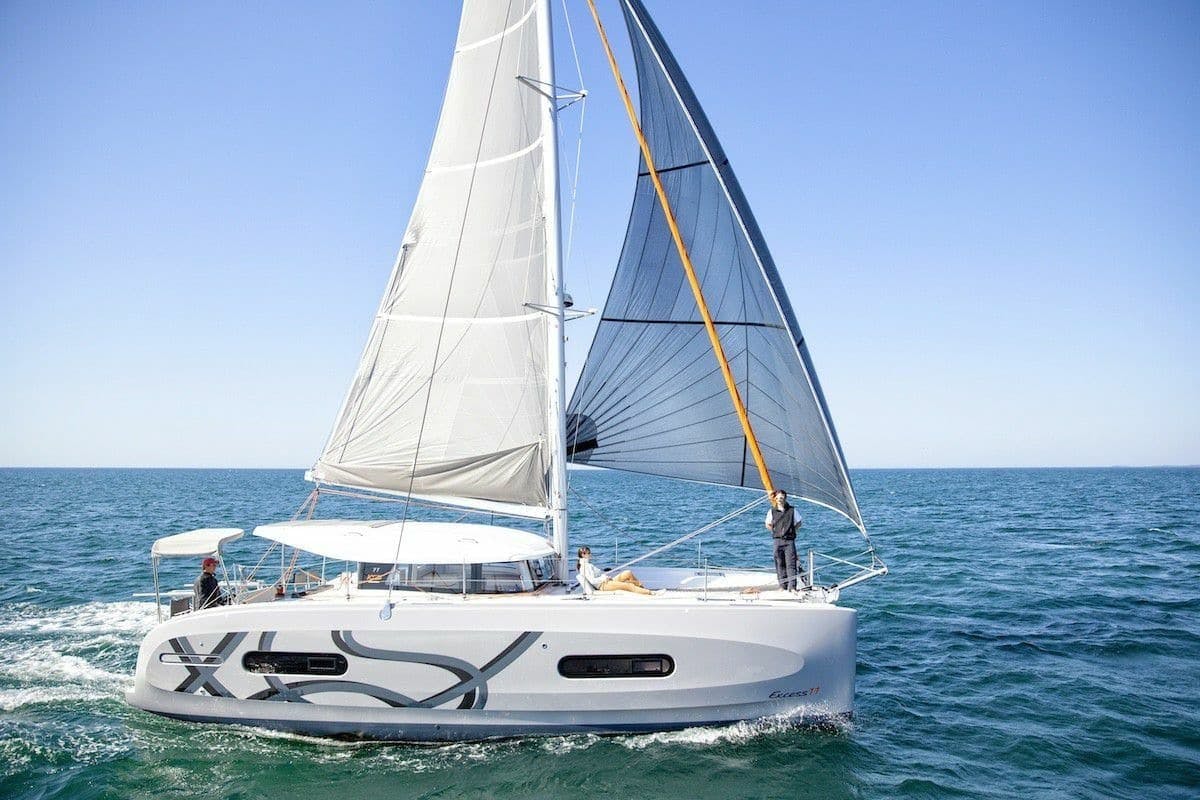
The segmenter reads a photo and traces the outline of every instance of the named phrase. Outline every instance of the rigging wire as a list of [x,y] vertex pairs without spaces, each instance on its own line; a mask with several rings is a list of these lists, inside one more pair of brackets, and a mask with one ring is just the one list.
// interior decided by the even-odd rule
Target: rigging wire
[[[419,456],[434,387],[433,382],[439,368],[438,360],[446,325],[446,316],[450,302],[468,215],[464,213],[454,258],[450,271],[446,294],[441,314],[441,322],[433,353],[432,366],[413,457],[413,466],[409,476],[409,483],[393,560],[393,574],[389,576],[387,594],[381,618],[389,618],[391,613],[394,577],[405,526],[409,513],[411,496],[419,462]],[[501,58],[504,51],[505,39],[502,35],[497,51],[492,81],[483,114],[483,118],[473,166],[465,200],[465,208],[469,209],[479,167],[479,161],[487,130],[487,122],[495,94]],[[512,6],[510,2],[505,19],[505,28],[511,15]]]
[[675,547],[749,511],[768,500],[765,493],[743,506],[714,521],[644,554],[614,567],[611,571],[618,572],[638,563]]
[[567,3],[567,0],[562,0],[563,15],[571,47],[577,73],[578,84],[582,93],[584,85],[584,80],[581,67],[581,63],[579,58]]
[[627,538],[632,538],[632,536],[618,526],[609,519],[588,502],[585,496],[577,489],[571,489],[569,485],[569,491],[571,491],[572,495],[578,499],[604,523],[611,527],[618,535]]
[[573,167],[573,176],[570,197],[567,238],[567,242],[563,260],[564,271],[570,267],[576,218],[577,197],[581,165],[582,147],[587,100],[587,93],[568,8],[566,0],[562,0],[563,16],[577,74],[577,82],[580,105],[578,132],[576,138],[576,152]]
[[[563,257],[564,274],[572,268],[573,243],[576,226],[578,189],[580,181],[587,101],[587,92],[567,0],[561,0],[564,21],[576,71],[580,106],[578,129],[576,136],[572,181],[569,206],[566,247]],[[584,272],[584,280],[589,294],[591,294],[591,285],[588,274]],[[571,442],[572,448],[578,443],[578,425]],[[571,492],[572,478],[569,470],[567,476],[567,490]],[[573,454],[566,460],[571,464],[575,459]]]

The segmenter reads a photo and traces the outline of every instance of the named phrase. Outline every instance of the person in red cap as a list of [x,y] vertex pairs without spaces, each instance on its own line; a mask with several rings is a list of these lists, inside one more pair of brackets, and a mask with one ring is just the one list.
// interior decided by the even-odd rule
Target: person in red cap
[[214,574],[218,563],[217,558],[207,557],[202,562],[202,571],[194,583],[193,609],[198,610],[226,604],[227,599],[220,589],[219,583]]

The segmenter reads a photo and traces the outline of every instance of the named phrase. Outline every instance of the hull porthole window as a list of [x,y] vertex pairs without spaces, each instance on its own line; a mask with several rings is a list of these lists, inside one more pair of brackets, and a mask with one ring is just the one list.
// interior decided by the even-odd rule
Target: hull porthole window
[[348,666],[347,659],[342,654],[336,653],[281,652],[267,651],[250,651],[242,657],[242,666],[248,672],[259,674],[322,675],[341,675],[347,672]]
[[649,654],[645,655],[573,655],[562,658],[558,664],[558,671],[561,676],[574,679],[589,678],[650,677],[665,677],[673,673],[675,666],[672,657],[662,654]]

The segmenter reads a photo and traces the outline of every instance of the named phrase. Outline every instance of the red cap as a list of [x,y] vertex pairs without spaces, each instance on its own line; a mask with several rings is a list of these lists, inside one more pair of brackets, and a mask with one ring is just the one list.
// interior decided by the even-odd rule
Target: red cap
[[206,557],[202,563],[202,567],[215,566],[218,564],[217,559],[212,557]]

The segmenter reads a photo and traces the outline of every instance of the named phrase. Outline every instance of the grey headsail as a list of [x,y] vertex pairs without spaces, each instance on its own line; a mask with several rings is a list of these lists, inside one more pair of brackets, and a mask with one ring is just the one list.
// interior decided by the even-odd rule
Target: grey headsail
[[[791,494],[834,509],[864,528],[830,415],[803,338],[771,256],[721,146],[665,41],[639,0],[621,0],[637,69],[641,125],[675,214],[775,485]],[[761,481],[729,396],[643,158],[625,240],[612,287],[568,415],[567,445],[577,463],[734,486],[761,487]]]

